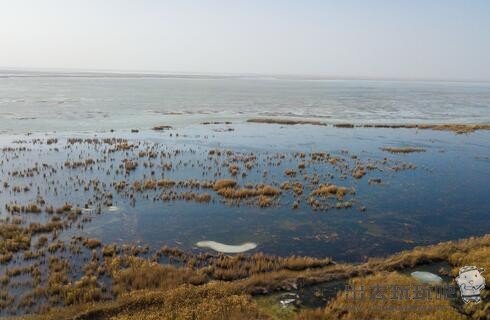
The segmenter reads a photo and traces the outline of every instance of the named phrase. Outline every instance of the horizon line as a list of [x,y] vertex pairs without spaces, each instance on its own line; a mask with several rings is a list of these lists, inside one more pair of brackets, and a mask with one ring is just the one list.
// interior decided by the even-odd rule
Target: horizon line
[[315,74],[285,73],[260,73],[252,72],[248,73],[236,72],[200,72],[196,71],[190,72],[185,71],[137,70],[94,69],[66,68],[36,67],[16,67],[0,66],[0,79],[3,73],[7,72],[22,73],[34,73],[30,75],[10,75],[7,77],[33,77],[35,73],[39,73],[39,77],[45,76],[72,77],[104,77],[137,78],[163,78],[204,79],[208,78],[215,79],[226,78],[233,79],[248,78],[252,77],[259,78],[273,78],[276,80],[280,80],[329,81],[327,80],[338,81],[346,80],[355,81],[389,81],[412,82],[455,82],[478,83],[490,83],[490,79],[458,79],[454,78],[448,79],[428,77],[402,77],[388,76],[384,77],[364,76]]

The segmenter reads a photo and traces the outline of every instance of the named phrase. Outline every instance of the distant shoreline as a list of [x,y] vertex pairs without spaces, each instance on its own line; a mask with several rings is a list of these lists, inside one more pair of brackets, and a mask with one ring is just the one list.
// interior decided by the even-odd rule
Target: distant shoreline
[[296,74],[273,74],[251,73],[224,73],[202,72],[142,71],[93,70],[59,69],[31,69],[0,67],[0,78],[45,77],[52,78],[59,77],[82,78],[116,78],[147,79],[155,78],[160,79],[179,79],[200,80],[237,79],[248,80],[246,79],[261,80],[308,81],[365,81],[388,82],[417,82],[440,83],[454,83],[485,84],[490,85],[490,79],[449,79],[427,78],[412,78],[382,77],[378,78],[362,76],[348,76]]

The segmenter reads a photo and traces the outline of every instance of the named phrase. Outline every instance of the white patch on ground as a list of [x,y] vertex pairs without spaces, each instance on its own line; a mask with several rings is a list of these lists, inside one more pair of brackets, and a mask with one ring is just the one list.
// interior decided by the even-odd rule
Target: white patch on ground
[[109,212],[114,212],[120,210],[120,208],[116,206],[108,206],[107,209]]
[[411,276],[416,279],[422,282],[427,283],[440,283],[444,280],[442,278],[435,274],[429,272],[421,271],[416,271],[411,273]]
[[251,242],[244,243],[240,245],[229,245],[221,243],[214,241],[200,241],[196,243],[196,246],[203,248],[209,248],[218,252],[227,253],[239,253],[251,250],[256,248],[258,244]]

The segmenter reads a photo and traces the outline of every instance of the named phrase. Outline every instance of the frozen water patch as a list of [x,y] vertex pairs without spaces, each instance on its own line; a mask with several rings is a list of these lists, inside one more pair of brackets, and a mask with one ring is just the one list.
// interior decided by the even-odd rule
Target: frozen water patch
[[429,272],[421,271],[416,271],[411,273],[411,276],[416,279],[422,282],[427,283],[440,283],[444,280],[442,278],[435,274]]
[[214,241],[200,241],[196,243],[197,246],[203,248],[209,248],[218,252],[227,253],[239,253],[248,251],[256,248],[258,244],[251,242],[247,242],[240,245],[229,245],[221,243]]

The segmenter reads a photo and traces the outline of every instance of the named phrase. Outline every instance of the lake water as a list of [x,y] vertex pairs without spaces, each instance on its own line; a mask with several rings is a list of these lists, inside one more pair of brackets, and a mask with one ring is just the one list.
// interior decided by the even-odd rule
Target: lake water
[[448,122],[477,123],[490,121],[490,83],[426,82],[335,80],[309,80],[266,78],[205,76],[188,77],[148,75],[106,75],[88,74],[10,73],[0,71],[0,132],[105,130],[109,129],[148,128],[161,123],[177,126],[215,120],[241,120],[254,116],[291,116],[320,119],[326,122],[383,123],[443,123]]
[[[204,250],[195,246],[198,241],[215,241],[235,245],[247,242],[258,243],[257,251],[280,255],[307,255],[319,257],[329,256],[339,261],[361,261],[370,256],[380,256],[421,245],[487,233],[490,229],[488,182],[490,178],[490,132],[479,131],[469,135],[457,135],[451,132],[405,129],[346,129],[318,126],[285,126],[247,123],[231,125],[190,125],[181,129],[161,132],[145,131],[137,133],[126,132],[42,134],[3,137],[4,144],[13,148],[26,147],[25,151],[5,152],[2,157],[2,177],[11,187],[29,185],[31,191],[14,193],[8,189],[0,194],[1,204],[15,202],[22,204],[33,202],[39,194],[51,205],[58,207],[67,202],[83,207],[89,201],[92,207],[101,207],[101,214],[87,213],[93,220],[83,223],[83,230],[72,228],[63,232],[60,237],[68,241],[73,234],[99,238],[105,243],[145,243],[155,249],[167,245],[198,252]],[[134,181],[142,181],[149,178],[182,181],[193,179],[208,181],[225,178],[234,178],[241,187],[266,183],[279,189],[283,182],[300,183],[304,193],[298,197],[291,191],[283,190],[270,207],[262,208],[256,205],[256,196],[238,203],[230,203],[211,189],[180,186],[135,192],[130,189]],[[336,197],[316,198],[328,204],[328,210],[316,210],[307,202],[319,185],[330,183],[355,189],[355,194],[346,196],[345,200],[353,200],[348,208],[336,209]],[[112,137],[127,139],[136,146],[133,150],[109,151],[112,145],[80,143],[68,144],[66,139],[72,137],[102,139]],[[161,196],[165,191],[180,194],[187,192],[209,193],[213,199],[208,203],[179,200],[162,201]],[[379,149],[388,146],[411,146],[425,148],[426,152],[406,154],[392,154]],[[8,173],[37,166],[42,163],[48,165],[33,177],[20,178]],[[357,163],[374,166],[360,180],[350,174]],[[65,161],[83,161],[89,157],[97,162],[93,166],[68,169]],[[338,165],[312,159],[316,152],[324,152],[338,159]],[[121,168],[126,158],[139,164],[135,170],[127,173]],[[50,215],[24,215],[23,218],[42,222],[50,219]],[[250,170],[240,159],[251,154],[256,158]],[[119,209],[113,210],[102,203],[107,192],[112,195],[111,203]],[[239,174],[233,177],[227,168],[231,162],[239,166]],[[31,142],[54,137],[60,140],[52,145]],[[129,184],[123,191],[117,193],[114,182],[125,181]],[[156,158],[139,157],[139,151],[156,151]],[[209,150],[223,150],[222,156],[210,156]],[[285,175],[287,168],[298,172],[294,177]],[[297,170],[300,161],[306,164],[305,169]],[[370,179],[380,178],[382,183],[370,183]],[[300,202],[299,209],[291,208],[296,200]],[[100,181],[97,188],[90,182],[94,180]],[[172,169],[164,169],[167,163],[172,163]],[[299,151],[305,153],[304,158],[297,157]],[[2,216],[11,215],[4,210]],[[233,151],[228,156],[224,150]]]

